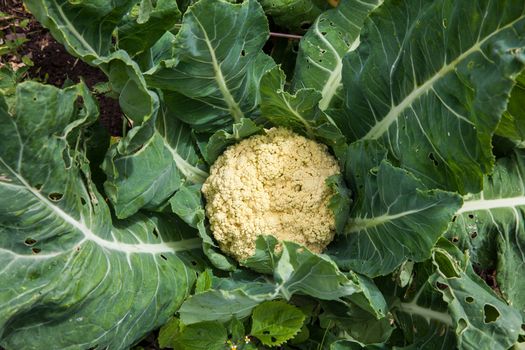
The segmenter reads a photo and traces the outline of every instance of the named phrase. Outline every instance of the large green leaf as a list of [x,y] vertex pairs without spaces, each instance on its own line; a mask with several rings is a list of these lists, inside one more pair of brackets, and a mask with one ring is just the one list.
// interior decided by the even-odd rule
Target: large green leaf
[[333,104],[341,104],[343,99],[342,88],[342,59],[345,54],[356,49],[360,42],[359,35],[364,22],[370,11],[380,5],[384,0],[342,0],[336,8],[325,12],[318,17],[315,22],[301,40],[297,60],[293,82],[294,89],[307,88],[314,88],[321,93],[322,98],[319,103],[321,110],[325,110]]
[[465,201],[449,231],[446,236],[457,244],[459,248],[471,252],[473,262],[484,270],[495,269],[498,285],[505,299],[512,305],[525,314],[525,184],[525,153],[517,150],[512,156],[498,160],[494,172],[485,178],[484,190],[480,194],[469,196]]
[[25,4],[41,24],[50,30],[54,38],[65,46],[72,55],[79,57],[89,63],[96,59],[109,54],[113,50],[112,33],[124,16],[137,0],[116,0],[112,1],[98,0],[71,1],[67,0],[25,0]]
[[437,268],[436,273],[435,287],[443,296],[444,301],[448,303],[448,312],[451,316],[457,337],[459,349],[468,349],[491,350],[499,349],[504,350],[508,349],[516,342],[521,331],[522,319],[519,311],[500,299],[492,289],[473,271],[467,256],[463,255],[459,250],[446,240],[441,240],[433,251],[433,261]]
[[184,16],[181,28],[174,41],[174,57],[161,63],[146,75],[148,84],[172,92],[166,95],[166,101],[179,113],[178,117],[198,131],[212,132],[239,121],[258,106],[258,86],[261,75],[274,64],[271,58],[262,52],[262,48],[269,34],[266,18],[260,5],[254,0],[249,0],[241,4],[231,4],[223,1],[203,0],[190,7]]
[[346,98],[344,111],[333,111],[329,113],[350,140],[378,140],[388,149],[390,158],[402,167],[412,172],[431,188],[441,188],[462,193],[479,192],[482,187],[483,174],[490,172],[494,162],[491,144],[492,135],[506,107],[508,96],[514,84],[513,80],[522,69],[525,61],[525,3],[521,0],[488,1],[484,0],[461,1],[451,0],[405,0],[386,2],[370,15],[361,34],[361,44],[357,50],[346,55],[343,64],[343,80]]
[[149,331],[163,324],[177,309],[189,292],[194,279],[194,272],[186,267],[193,260],[187,251],[201,248],[200,239],[192,237],[194,232],[173,216],[138,214],[124,221],[113,220],[105,200],[90,180],[89,167],[84,154],[83,137],[85,128],[97,119],[97,108],[83,83],[63,90],[30,82],[18,85],[15,105],[9,113],[0,97],[0,225],[0,346],[10,349],[75,348],[99,348],[127,349]]
[[251,274],[244,275],[237,270],[227,278],[215,278],[211,289],[204,292],[193,295],[185,301],[180,310],[181,318],[185,324],[195,323],[203,320],[212,321],[226,321],[234,317],[241,319],[249,315],[252,309],[262,302],[282,298],[289,300],[294,295],[305,295],[324,300],[337,300],[363,291],[369,285],[361,283],[355,276],[342,273],[328,257],[312,253],[300,245],[290,242],[282,242],[282,251],[278,257],[275,253],[277,240],[271,236],[259,236],[257,247],[264,252],[258,252],[258,259],[247,259],[242,263],[249,267],[255,266],[256,270],[273,273],[273,279],[267,276],[256,278]]
[[[395,167],[386,161],[374,156],[383,152],[371,143],[358,142],[349,147],[347,166],[347,179],[352,181],[357,196],[355,205],[351,212],[344,236],[340,236],[329,246],[328,253],[341,268],[353,270],[371,277],[388,274],[406,260],[422,261],[429,258],[432,246],[445,231],[452,217],[461,204],[461,198],[456,194],[439,190],[427,190],[422,182],[406,171]],[[372,164],[379,161],[377,165]]]
[[[398,297],[395,297],[392,306],[392,313],[400,330],[402,330],[406,346],[402,347],[403,350],[413,350],[425,348],[445,350],[456,348],[457,341],[453,327],[454,323],[452,318],[448,312],[447,305],[443,300],[442,295],[435,290],[435,268],[430,260],[420,264],[416,264],[414,270],[413,279],[405,292]],[[390,295],[394,294],[390,289],[385,292]],[[384,288],[390,288],[386,283]]]

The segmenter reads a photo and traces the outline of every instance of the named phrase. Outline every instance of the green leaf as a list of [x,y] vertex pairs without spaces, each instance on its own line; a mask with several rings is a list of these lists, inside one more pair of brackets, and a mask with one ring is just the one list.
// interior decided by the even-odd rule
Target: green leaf
[[293,32],[301,32],[308,28],[319,15],[330,7],[329,3],[325,0],[294,0],[290,1],[280,0],[259,0],[267,15],[271,17],[278,26],[288,29]]
[[242,320],[250,315],[254,307],[264,301],[273,299],[277,296],[274,285],[270,283],[259,281],[244,281],[240,284],[234,280],[228,280],[224,279],[218,281],[232,284],[228,288],[214,284],[213,288],[203,293],[193,295],[186,299],[179,311],[181,319],[185,324],[191,324],[206,321],[213,321],[226,322],[234,318]]
[[326,181],[327,185],[334,191],[334,194],[330,200],[328,206],[333,212],[335,216],[336,226],[336,231],[338,234],[342,234],[348,219],[348,215],[350,211],[351,199],[351,193],[344,182],[342,175],[335,175],[330,177]]
[[242,118],[240,122],[233,124],[231,134],[224,130],[220,130],[211,135],[206,146],[205,159],[208,164],[213,164],[218,157],[224,152],[227,147],[255,134],[260,133],[263,129],[262,127],[257,125],[252,121],[250,119]]
[[160,348],[176,348],[176,342],[179,337],[181,333],[180,320],[177,318],[173,317],[165,324],[161,327],[159,332],[158,339],[158,343]]
[[242,322],[238,320],[234,317],[228,324],[228,333],[231,334],[231,339],[233,343],[245,342],[245,328]]
[[350,295],[344,298],[350,300],[354,304],[373,315],[377,320],[385,317],[388,310],[388,306],[384,296],[372,279],[355,273],[350,273],[360,286],[361,292]]
[[212,283],[213,274],[211,270],[212,269],[206,269],[205,271],[201,272],[198,276],[195,287],[195,292],[196,294],[204,292],[210,289],[211,289]]
[[319,103],[320,110],[324,110],[333,105],[341,105],[344,97],[342,91],[342,70],[343,64],[342,59],[345,54],[356,49],[360,43],[360,32],[364,22],[371,11],[381,4],[384,0],[342,0],[337,7],[321,14],[301,40],[298,54],[293,82],[294,91],[303,88],[311,88],[320,92],[321,96]]
[[310,137],[314,137],[314,129],[320,122],[321,115],[317,107],[318,102],[321,97],[320,93],[313,89],[301,89],[294,96],[284,91],[286,80],[284,72],[279,67],[275,67],[262,76],[260,88],[261,98],[261,110],[265,118],[275,125],[286,127]]
[[48,28],[55,39],[66,47],[67,51],[89,63],[96,59],[107,55],[113,50],[112,33],[122,18],[131,8],[136,0],[116,0],[111,2],[96,0],[74,1],[52,0],[28,0],[23,2],[31,12],[44,27]]
[[405,346],[400,349],[413,350],[425,348],[435,349],[453,349],[457,348],[456,336],[454,330],[454,323],[447,309],[447,304],[443,301],[440,293],[434,288],[435,282],[435,268],[430,261],[414,265],[414,278],[408,288],[404,291],[399,291],[400,297],[392,296],[392,290],[390,279],[383,286],[389,299],[393,299],[391,311],[395,318],[397,324],[403,334]]
[[261,273],[268,274],[272,275],[275,268],[280,255],[276,250],[278,242],[276,238],[272,236],[261,236],[263,235],[257,237],[255,245],[255,253],[251,256],[245,260],[240,263],[245,266],[246,266],[255,271]]
[[183,349],[190,350],[224,350],[228,336],[226,328],[221,324],[217,322],[200,322],[202,323],[192,324],[185,327],[180,337],[175,341],[181,345]]
[[157,0],[154,6],[150,0],[141,0],[140,5],[141,10],[136,17],[132,13],[127,15],[119,26],[117,35],[118,39],[117,43],[120,49],[127,51],[132,56],[146,51],[150,48],[169,30],[180,20],[181,14],[178,8],[176,1],[168,0]]
[[184,16],[181,28],[177,34],[174,43],[174,57],[161,63],[146,75],[149,85],[173,92],[165,96],[173,110],[185,111],[177,116],[199,132],[211,132],[240,121],[256,108],[258,101],[257,90],[261,75],[274,64],[270,57],[265,54],[261,50],[268,36],[268,25],[260,5],[254,0],[249,0],[241,4],[231,4],[223,1],[203,0],[190,7]]
[[382,161],[377,167],[369,168],[374,162],[379,160],[374,152],[370,153],[373,160],[364,155],[364,150],[371,148],[365,143],[358,143],[351,146],[349,150],[347,165],[353,175],[346,177],[353,179],[357,197],[346,228],[346,236],[338,236],[329,248],[328,253],[340,267],[353,270],[371,277],[388,274],[407,260],[422,261],[429,258],[432,246],[445,231],[454,214],[461,206],[461,198],[456,194],[439,190],[427,190],[422,182],[406,171],[394,167],[386,161]]
[[269,301],[261,304],[253,310],[251,334],[260,340],[264,345],[273,346],[277,346],[282,344],[296,335],[302,328],[305,316],[301,310],[294,306],[282,301]]
[[243,265],[258,271],[265,273],[273,273],[273,281],[270,277],[261,278],[254,282],[254,275],[245,276],[234,273],[228,278],[216,278],[210,290],[192,296],[185,301],[180,310],[182,321],[187,324],[203,321],[227,321],[234,317],[241,319],[249,315],[252,309],[263,302],[280,298],[290,299],[294,294],[311,296],[315,298],[326,300],[336,300],[362,291],[358,278],[351,275],[347,276],[339,270],[333,261],[325,256],[312,253],[300,245],[290,242],[282,242],[282,252],[278,257],[274,252],[276,241],[273,237],[258,237],[258,249],[261,253],[257,257],[243,261]]
[[233,271],[236,267],[235,262],[230,258],[224,255],[219,249],[217,244],[213,241],[211,233],[205,222],[205,212],[203,204],[200,185],[193,185],[191,186],[183,185],[169,201],[172,211],[175,213],[191,226],[198,229],[199,234],[202,239],[202,247],[203,251],[213,265],[218,268],[227,271]]
[[312,296],[324,300],[332,300],[361,291],[361,289],[357,282],[351,276],[347,276],[341,272],[333,261],[328,257],[324,255],[315,254],[303,247],[293,242],[282,242],[282,252],[274,272],[274,279],[278,286],[278,291],[288,300],[294,293]]
[[393,324],[393,319],[391,317],[383,317],[378,319],[373,315],[366,311],[353,305],[346,305],[334,302],[323,302],[322,305],[323,312],[319,317],[322,326],[330,324],[337,327],[341,332],[345,332],[350,338],[358,341],[362,344],[368,344],[383,343],[387,341],[394,329]]
[[161,105],[156,121],[152,138],[143,138],[141,147],[131,152],[121,152],[117,143],[110,150],[104,163],[104,169],[108,177],[105,186],[106,191],[115,208],[118,217],[127,217],[142,208],[151,209],[156,209],[165,204],[172,195],[186,182],[194,184],[201,184],[206,179],[207,173],[199,167],[199,161],[189,128],[176,119],[171,111]]
[[508,96],[514,84],[513,79],[525,66],[525,3],[520,0],[497,1],[407,0],[386,2],[370,15],[361,34],[361,46],[346,56],[343,63],[345,98],[345,112],[329,111],[330,115],[350,140],[377,140],[388,149],[390,159],[396,164],[412,172],[430,188],[439,188],[462,193],[476,193],[482,189],[483,174],[491,172],[494,161],[491,144],[492,136],[505,109]]
[[455,220],[447,233],[447,237],[453,241],[460,249],[469,251],[473,262],[483,270],[495,269],[498,286],[507,302],[525,314],[525,257],[523,253],[525,246],[525,156],[524,150],[519,150],[510,156],[497,161],[493,174],[485,177],[483,193],[466,197],[463,207],[458,212]]
[[97,117],[97,108],[85,85],[79,84],[62,90],[32,82],[18,84],[13,112],[8,112],[4,103],[0,102],[0,174],[0,285],[10,287],[0,289],[0,346],[8,349],[35,348],[100,348],[127,349],[147,333],[165,323],[187,296],[196,275],[187,265],[201,245],[200,239],[194,237],[192,230],[174,216],[137,214],[126,220],[113,220],[108,205],[91,180],[84,149],[83,132]]
[[518,77],[517,82],[512,91],[508,104],[507,109],[502,118],[495,133],[500,136],[507,138],[513,141],[522,148],[525,148],[525,74],[524,72]]
[[[155,117],[159,106],[159,98],[157,94],[147,88],[145,80],[139,67],[129,56],[127,52],[120,50],[113,53],[109,56],[100,58],[93,61],[93,64],[99,65],[108,75],[111,90],[119,94],[119,104],[126,117],[130,119],[134,126],[138,126]],[[123,143],[119,147],[123,148],[134,147]],[[137,132],[136,130],[131,132],[132,135]]]
[[262,76],[260,88],[261,100],[260,107],[264,118],[275,125],[289,128],[310,138],[314,138],[328,145],[333,149],[336,156],[341,157],[346,149],[346,140],[336,125],[319,109],[318,104],[321,97],[320,93],[313,89],[300,89],[293,95],[285,91],[286,78],[283,71],[278,67],[274,67]]
[[[463,259],[461,252],[447,242],[448,245],[441,244],[434,250],[434,263],[437,267],[437,281],[442,286],[435,288],[443,295],[443,299],[448,303],[449,312],[454,322],[459,348],[474,348],[482,350],[488,350],[507,349],[515,343],[521,330],[522,318],[519,311],[508,305],[496,295],[492,289],[486,285],[484,281],[474,273],[469,264],[463,271],[462,267],[463,261],[457,261],[455,255]],[[443,262],[438,262],[435,257],[439,250],[451,252],[448,255],[450,260],[446,263],[453,265],[459,276],[450,276],[443,268]]]

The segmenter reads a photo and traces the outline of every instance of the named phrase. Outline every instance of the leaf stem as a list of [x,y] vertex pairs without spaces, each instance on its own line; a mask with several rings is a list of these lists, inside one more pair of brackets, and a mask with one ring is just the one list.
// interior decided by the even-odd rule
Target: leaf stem
[[283,33],[275,32],[270,32],[270,36],[275,37],[285,38],[293,40],[298,40],[302,39],[303,36],[299,35]]

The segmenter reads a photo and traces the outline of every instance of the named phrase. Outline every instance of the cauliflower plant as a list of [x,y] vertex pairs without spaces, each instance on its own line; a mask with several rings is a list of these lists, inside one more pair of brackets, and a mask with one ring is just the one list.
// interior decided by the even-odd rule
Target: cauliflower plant
[[327,178],[341,172],[338,163],[334,157],[329,154],[326,146],[282,128],[272,128],[263,135],[252,136],[227,149],[212,166],[210,175],[201,189],[207,201],[206,210],[214,236],[223,251],[239,260],[246,259],[255,252],[255,241],[258,235],[272,235],[281,240],[293,241],[304,245],[314,252],[321,252],[333,239],[335,231],[335,216],[327,206],[334,191],[324,183]]

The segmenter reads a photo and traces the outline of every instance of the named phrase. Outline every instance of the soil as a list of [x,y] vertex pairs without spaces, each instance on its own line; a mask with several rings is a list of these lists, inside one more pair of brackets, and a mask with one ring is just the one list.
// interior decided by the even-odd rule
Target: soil
[[[83,80],[91,90],[95,84],[108,81],[105,74],[97,68],[93,67],[70,55],[63,46],[53,39],[49,31],[41,26],[30,13],[26,11],[21,0],[0,0],[0,10],[9,16],[5,18],[0,18],[0,29],[6,36],[22,38],[26,38],[27,42],[17,49],[16,53],[0,56],[0,64],[10,64],[15,67],[24,65],[21,59],[24,55],[28,57],[35,63],[28,71],[28,78],[60,87],[69,82],[77,83]],[[95,94],[99,104],[100,116],[99,122],[114,136],[121,136],[123,123],[121,111],[117,100],[101,94]],[[26,19],[30,22],[24,26],[20,24]]]

